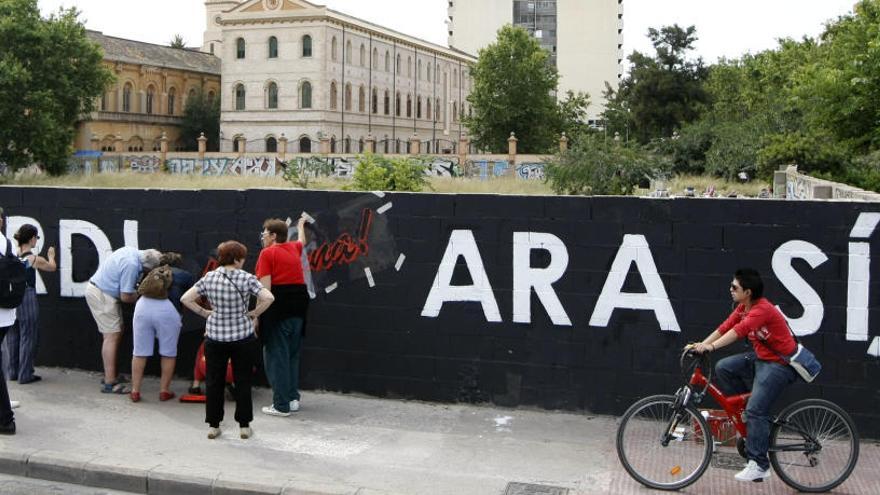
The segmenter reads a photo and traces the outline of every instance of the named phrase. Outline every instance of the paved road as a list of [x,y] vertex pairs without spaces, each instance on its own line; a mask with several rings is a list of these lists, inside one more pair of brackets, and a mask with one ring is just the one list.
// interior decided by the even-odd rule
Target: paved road
[[0,474],[0,495],[52,495],[56,494],[61,495],[130,495],[130,492],[125,492],[57,482]]

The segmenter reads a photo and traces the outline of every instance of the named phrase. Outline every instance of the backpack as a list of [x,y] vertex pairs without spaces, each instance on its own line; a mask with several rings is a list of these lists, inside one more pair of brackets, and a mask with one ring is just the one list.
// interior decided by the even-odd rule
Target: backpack
[[15,309],[20,305],[23,298],[27,284],[27,279],[26,266],[13,252],[11,243],[7,238],[6,253],[0,257],[0,308],[11,309]]
[[169,266],[163,265],[150,271],[142,280],[138,286],[137,291],[139,295],[154,299],[166,299],[168,296],[168,290],[172,282],[172,272]]

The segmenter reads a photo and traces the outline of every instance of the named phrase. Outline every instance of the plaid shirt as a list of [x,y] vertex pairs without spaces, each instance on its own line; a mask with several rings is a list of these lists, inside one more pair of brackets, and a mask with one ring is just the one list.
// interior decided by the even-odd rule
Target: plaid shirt
[[253,321],[247,315],[247,308],[249,295],[255,295],[263,288],[258,279],[253,275],[241,270],[227,270],[222,266],[208,273],[195,284],[198,294],[207,297],[213,310],[206,323],[207,338],[215,341],[230,342],[241,340],[254,335],[254,328]]

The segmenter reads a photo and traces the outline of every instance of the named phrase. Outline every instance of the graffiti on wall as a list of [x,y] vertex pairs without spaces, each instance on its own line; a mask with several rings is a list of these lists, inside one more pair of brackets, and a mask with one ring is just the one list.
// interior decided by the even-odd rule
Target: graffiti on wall
[[506,175],[509,170],[509,163],[505,160],[490,161],[486,160],[479,160],[470,162],[472,173],[478,176],[482,180],[486,180],[490,178],[500,177]]
[[162,171],[161,158],[157,156],[145,156],[137,157],[125,156],[124,161],[125,165],[123,169],[127,169],[134,173],[153,174]]
[[530,180],[544,180],[545,176],[545,164],[541,163],[525,163],[517,165],[517,171],[516,176],[521,179]]

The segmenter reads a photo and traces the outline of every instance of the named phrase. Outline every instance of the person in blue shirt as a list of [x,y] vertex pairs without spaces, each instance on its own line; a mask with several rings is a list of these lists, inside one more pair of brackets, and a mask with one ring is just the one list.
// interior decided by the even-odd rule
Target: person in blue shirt
[[137,284],[142,272],[148,272],[159,265],[161,253],[154,249],[139,250],[132,247],[123,247],[113,252],[99,267],[96,273],[91,278],[85,292],[85,298],[103,339],[102,348],[102,356],[104,371],[101,392],[106,393],[128,394],[128,390],[117,375],[117,357],[123,329],[121,303],[134,303],[137,299]]

